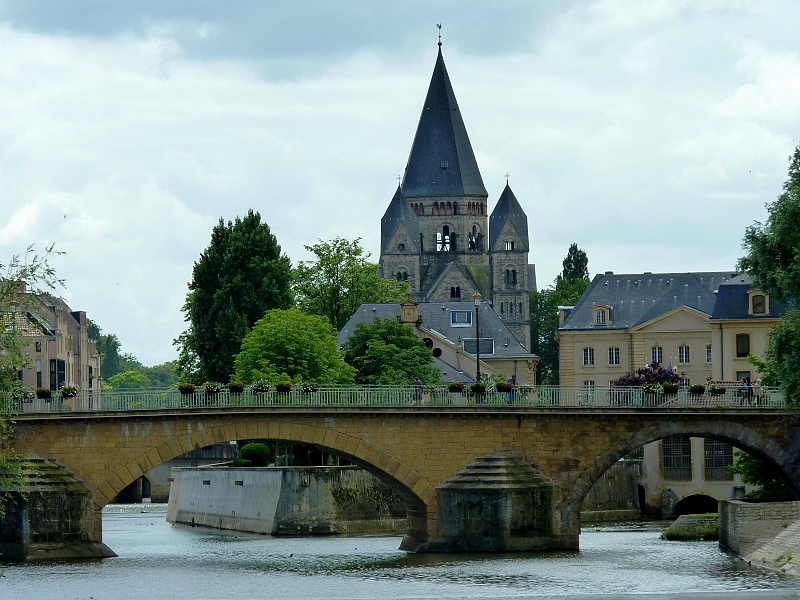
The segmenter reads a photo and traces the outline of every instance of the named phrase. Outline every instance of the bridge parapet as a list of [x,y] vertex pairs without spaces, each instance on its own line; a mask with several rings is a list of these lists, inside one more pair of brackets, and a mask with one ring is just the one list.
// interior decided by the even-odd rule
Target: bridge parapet
[[779,389],[765,388],[758,397],[730,387],[716,393],[692,394],[688,388],[682,388],[674,393],[652,393],[639,388],[602,388],[543,386],[517,387],[510,391],[451,392],[445,387],[425,388],[420,396],[413,386],[296,387],[285,392],[274,390],[259,392],[247,388],[237,393],[224,389],[215,393],[199,389],[189,394],[183,394],[177,389],[122,390],[98,392],[83,390],[73,397],[34,398],[14,400],[15,409],[19,414],[116,412],[219,408],[317,407],[324,408],[392,408],[412,406],[423,406],[436,409],[492,407],[534,411],[543,408],[596,409],[640,408],[649,409],[702,408],[706,409],[719,408],[748,410],[768,408],[787,409],[783,393]]

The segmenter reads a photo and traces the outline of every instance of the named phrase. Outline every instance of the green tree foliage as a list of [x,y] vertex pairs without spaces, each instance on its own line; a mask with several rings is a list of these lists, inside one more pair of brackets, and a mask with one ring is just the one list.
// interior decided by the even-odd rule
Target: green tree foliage
[[755,490],[747,493],[744,497],[768,500],[795,500],[794,495],[781,478],[777,470],[770,464],[742,451],[734,450],[734,464],[730,467],[730,471],[735,474],[739,474],[745,484],[757,486]]
[[241,343],[241,351],[235,358],[235,379],[247,384],[264,377],[274,382],[287,380],[319,383],[324,385],[353,382],[354,369],[342,361],[339,355],[336,333],[326,318],[316,315],[308,315],[295,308],[284,310],[270,310],[259,320]]
[[554,336],[559,326],[558,306],[575,306],[589,285],[588,274],[588,259],[583,251],[578,248],[576,244],[571,244],[567,257],[563,261],[564,270],[556,279],[553,285],[540,291],[532,290],[529,294],[529,304],[531,319],[531,351],[540,357],[539,366],[537,370],[537,384],[555,385],[559,384],[559,345]]
[[37,254],[32,246],[28,247],[23,255],[13,255],[7,264],[0,263],[0,519],[4,517],[6,501],[10,492],[21,487],[22,480],[21,457],[7,443],[12,430],[13,400],[25,393],[18,376],[19,371],[30,367],[28,344],[25,334],[28,325],[26,305],[31,299],[30,295],[18,293],[24,288],[31,294],[53,291],[64,283],[57,278],[54,268],[50,264],[50,260],[60,253],[51,245],[41,254]]
[[562,263],[563,267],[562,276],[567,282],[572,283],[578,280],[589,280],[588,265],[588,259],[587,255],[583,250],[579,249],[575,242],[569,248],[567,255]]
[[416,337],[411,329],[392,319],[375,319],[371,324],[359,323],[345,344],[343,350],[345,361],[356,369],[356,382],[363,384],[386,385],[407,385],[413,383],[414,377],[418,377],[427,385],[441,384],[441,374],[431,365],[432,354],[420,339]]
[[228,381],[234,370],[234,358],[241,348],[242,341],[255,324],[268,310],[289,308],[292,304],[290,290],[291,272],[290,261],[281,251],[279,244],[266,223],[262,223],[260,215],[250,210],[246,217],[225,224],[222,219],[213,230],[210,244],[195,263],[187,297],[183,309],[190,328],[176,341],[180,347],[179,369],[199,381]]
[[114,389],[133,389],[148,388],[152,386],[150,379],[143,373],[137,370],[130,370],[118,374],[104,381]]
[[379,266],[368,261],[370,255],[360,245],[360,238],[351,241],[343,238],[335,239],[304,247],[315,255],[315,260],[302,262],[292,271],[293,289],[297,307],[308,313],[327,317],[334,328],[339,332],[360,306],[365,303],[399,303],[405,301],[409,293],[408,283],[382,278],[379,274]]
[[121,358],[119,352],[121,345],[120,341],[115,334],[103,334],[101,328],[94,322],[90,319],[87,319],[88,325],[88,332],[89,338],[95,340],[97,349],[101,354],[101,373],[104,379],[107,379],[114,376],[122,371],[121,364]]
[[270,462],[271,452],[268,446],[263,443],[248,443],[240,449],[238,457],[241,459],[250,461],[253,466],[259,467],[268,466],[269,462]]
[[790,158],[789,177],[785,183],[783,192],[776,201],[768,205],[768,218],[766,224],[758,222],[746,229],[743,246],[747,254],[739,260],[737,268],[748,273],[752,278],[755,286],[778,298],[791,300],[793,304],[779,323],[774,326],[770,336],[765,358],[767,365],[766,371],[779,380],[790,403],[797,405],[800,401],[800,301],[800,203],[800,145]]

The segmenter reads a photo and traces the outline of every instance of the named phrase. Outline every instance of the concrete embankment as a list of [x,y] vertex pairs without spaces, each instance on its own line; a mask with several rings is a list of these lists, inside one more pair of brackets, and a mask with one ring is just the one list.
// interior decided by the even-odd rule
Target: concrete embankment
[[616,463],[601,476],[588,492],[583,502],[581,512],[581,522],[585,524],[607,522],[636,520],[640,518],[641,514],[639,506],[637,485],[641,483],[642,478],[641,469],[641,461],[621,461]]
[[787,502],[754,503],[735,500],[727,500],[720,503],[720,544],[754,566],[764,567],[800,576],[800,501]]
[[167,513],[167,521],[235,530],[277,535],[339,534],[396,534],[406,531],[405,504],[396,493],[364,471],[355,467],[281,467],[247,468],[215,467],[211,468],[173,468],[173,479]]

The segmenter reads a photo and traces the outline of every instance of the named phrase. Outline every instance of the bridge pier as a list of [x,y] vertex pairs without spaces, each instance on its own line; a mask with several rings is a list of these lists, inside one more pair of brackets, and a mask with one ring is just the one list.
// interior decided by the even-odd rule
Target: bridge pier
[[116,556],[102,541],[102,513],[90,499],[91,491],[64,468],[50,461],[36,457],[27,457],[23,465],[24,483],[21,489],[12,492],[5,504],[6,515],[0,524],[0,555],[5,560],[32,561],[73,559],[78,558],[100,558]]

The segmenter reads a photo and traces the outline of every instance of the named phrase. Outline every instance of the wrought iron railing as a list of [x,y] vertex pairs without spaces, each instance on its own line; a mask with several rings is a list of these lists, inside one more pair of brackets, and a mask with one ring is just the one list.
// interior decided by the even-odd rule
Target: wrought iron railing
[[692,394],[687,387],[672,393],[651,393],[639,388],[602,388],[546,386],[516,387],[510,392],[491,389],[481,393],[451,392],[445,387],[425,388],[421,394],[412,386],[359,386],[305,388],[298,386],[285,393],[277,391],[257,392],[247,388],[238,394],[224,389],[215,393],[199,389],[190,394],[182,394],[176,389],[149,389],[102,391],[79,391],[75,397],[62,397],[55,391],[52,398],[14,399],[12,408],[19,414],[44,413],[84,413],[102,411],[192,410],[212,408],[313,407],[367,408],[420,406],[431,408],[500,407],[535,410],[540,408],[601,409],[644,408],[653,409],[698,408],[712,409],[717,408],[750,410],[761,408],[787,408],[782,392],[776,389],[746,390],[729,388],[715,393]]

